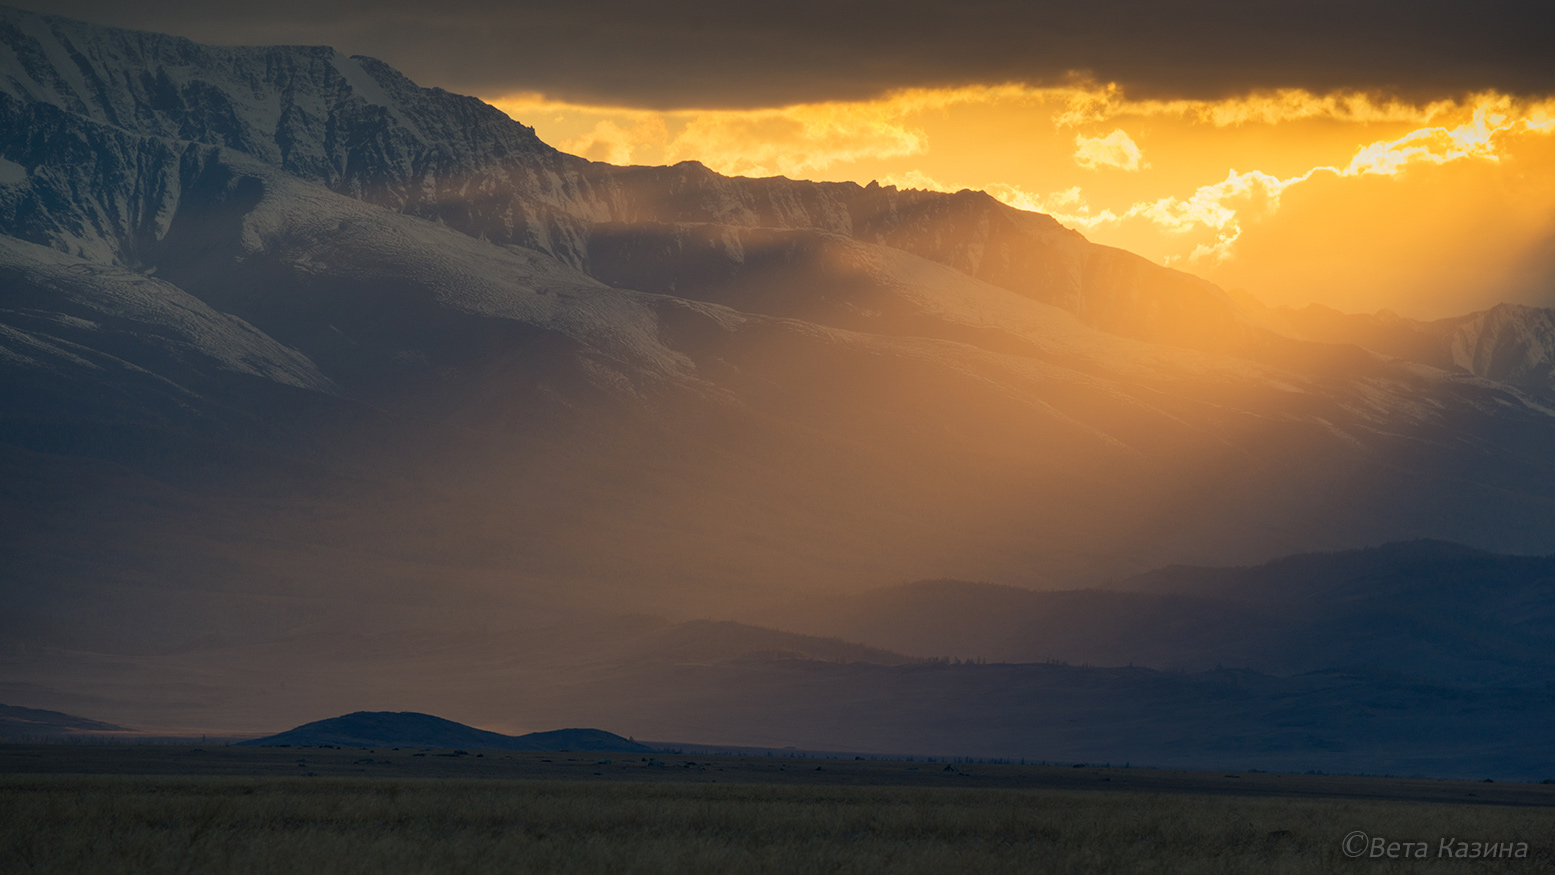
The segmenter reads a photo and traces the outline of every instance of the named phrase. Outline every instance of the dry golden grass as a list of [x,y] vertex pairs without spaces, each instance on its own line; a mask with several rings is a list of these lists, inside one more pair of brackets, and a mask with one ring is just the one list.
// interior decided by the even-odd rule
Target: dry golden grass
[[[1549,809],[1408,802],[1298,800],[1197,795],[907,787],[807,787],[664,783],[82,776],[0,776],[0,873],[519,873],[794,873],[1307,872],[1540,871],[1551,866],[1555,827]],[[1399,840],[1430,841],[1430,860],[1351,861],[1340,853],[1340,839],[1353,828]],[[1473,841],[1527,841],[1530,859],[1506,861],[1436,860],[1436,846],[1443,835]]]

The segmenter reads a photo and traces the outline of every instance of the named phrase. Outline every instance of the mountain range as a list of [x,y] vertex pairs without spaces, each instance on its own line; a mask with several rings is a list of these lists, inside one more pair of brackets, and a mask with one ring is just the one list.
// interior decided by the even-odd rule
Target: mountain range
[[[579,657],[542,709],[548,725],[568,725],[566,700],[596,725],[628,726],[580,699],[647,665],[674,674],[665,631],[783,626],[762,664],[872,665],[908,678],[925,657],[1092,661],[1153,671],[1251,670],[1275,679],[1315,670],[1407,671],[1430,683],[1520,688],[1548,680],[1548,573],[1539,562],[1488,555],[1555,553],[1553,311],[1509,306],[1440,323],[1269,308],[976,193],[723,176],[697,163],[623,168],[564,154],[481,100],[416,85],[384,62],[319,47],[221,47],[0,8],[0,586],[7,700],[76,707],[137,725],[197,720],[198,709],[152,680],[180,676],[220,714],[233,689],[272,688],[254,665],[340,679],[349,649],[406,639],[491,678],[527,676],[562,651]],[[1156,569],[1171,565],[1255,567],[1283,556],[1421,539],[1458,542],[1424,548],[1494,590],[1485,600],[1436,578],[1390,589],[1323,590],[1321,561],[1292,558],[1300,583],[1272,596],[1253,571],[1234,593]],[[715,702],[751,649],[714,649],[691,688]],[[156,705],[151,713],[87,708],[123,698],[95,679],[107,661]],[[851,647],[874,656],[841,663],[813,657]]]

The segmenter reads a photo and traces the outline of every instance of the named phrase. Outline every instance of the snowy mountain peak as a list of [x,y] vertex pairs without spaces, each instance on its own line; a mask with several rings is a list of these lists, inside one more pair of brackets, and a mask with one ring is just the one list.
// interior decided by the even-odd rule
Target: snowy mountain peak
[[828,232],[905,250],[1036,300],[1068,310],[1089,324],[1123,335],[1217,350],[1257,350],[1261,333],[1225,294],[1210,284],[1085,240],[1047,216],[1015,210],[980,192],[937,193],[835,183],[725,177],[692,160],[669,167],[613,167],[556,152],[526,127],[478,100],[418,86],[381,61],[317,47],[211,47],[168,36],[108,28],[7,9],[0,21],[0,156],[26,172],[27,182],[0,187],[0,228],[30,241],[137,269],[148,264],[193,167],[206,165],[212,148],[230,150],[351,197],[442,224],[476,238],[538,250],[576,268],[591,269],[600,227],[699,224]]
[[454,144],[482,143],[492,155],[545,148],[530,130],[477,100],[422,90],[384,63],[365,57],[349,58],[326,46],[216,47],[166,35],[101,27],[14,9],[0,9],[0,93],[27,107],[52,106],[79,117],[144,136],[236,149],[304,178],[347,189],[380,183],[388,169],[405,178],[419,161]]

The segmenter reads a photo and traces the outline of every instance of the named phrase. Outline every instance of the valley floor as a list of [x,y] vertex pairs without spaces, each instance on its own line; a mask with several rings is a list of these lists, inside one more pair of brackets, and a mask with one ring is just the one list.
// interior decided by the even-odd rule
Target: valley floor
[[[0,746],[0,871],[57,872],[797,872],[1310,872],[1360,866],[1369,871],[1536,871],[1555,862],[1555,786],[1251,773],[1213,773],[1121,768],[771,757],[423,751],[145,746]],[[1425,858],[1348,860],[1342,842],[1355,831],[1425,851]],[[1458,860],[1439,856],[1443,841],[1522,847],[1523,858]]]

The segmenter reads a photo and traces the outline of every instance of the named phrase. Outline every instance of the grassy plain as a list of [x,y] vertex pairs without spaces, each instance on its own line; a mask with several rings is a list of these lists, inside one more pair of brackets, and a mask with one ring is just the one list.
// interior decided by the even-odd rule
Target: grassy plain
[[[943,764],[738,757],[662,757],[663,766],[617,755],[539,754],[441,757],[435,752],[292,749],[280,751],[77,750],[77,765],[100,774],[58,774],[70,754],[56,746],[60,760],[17,747],[0,751],[0,872],[59,873],[883,873],[1548,871],[1555,862],[1555,790],[1537,785],[1479,785],[1501,795],[1465,797],[1475,784],[1302,776],[1285,779],[1296,795],[1275,793],[1280,776],[1179,775],[1151,770],[1083,769],[958,764],[948,773]],[[1399,841],[1429,842],[1426,860],[1350,860],[1342,854],[1339,841],[1353,829]],[[1436,859],[1440,838],[1528,842],[1530,858],[1506,861]],[[285,776],[233,773],[247,763],[289,769]],[[193,774],[146,774],[158,762]],[[407,761],[404,773],[389,772],[396,760]],[[442,777],[415,776],[419,766]]]

